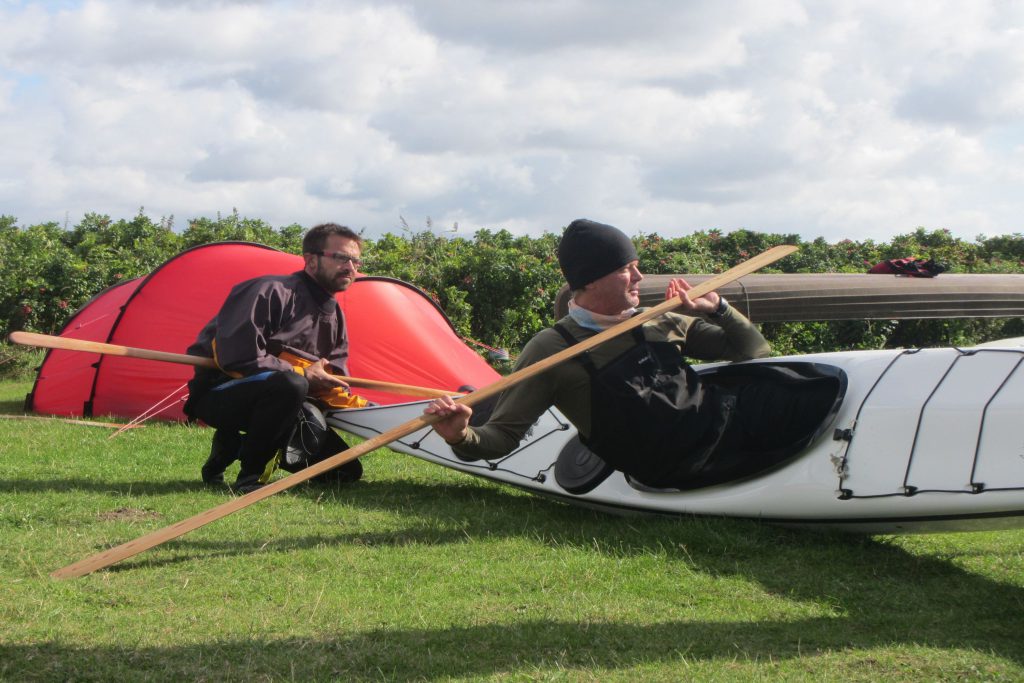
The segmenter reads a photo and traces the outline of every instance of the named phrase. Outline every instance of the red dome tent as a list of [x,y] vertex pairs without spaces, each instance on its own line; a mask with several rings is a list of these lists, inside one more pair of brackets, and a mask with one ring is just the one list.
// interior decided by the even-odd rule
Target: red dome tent
[[[256,244],[231,242],[199,246],[173,257],[148,276],[123,283],[103,291],[74,314],[60,334],[66,337],[183,354],[206,322],[214,316],[234,284],[261,275],[290,273],[302,268],[301,257]],[[403,282],[388,278],[364,277],[336,296],[346,316],[350,340],[349,372],[355,377],[449,390],[467,386],[482,387],[500,376],[459,338],[448,318],[423,292]],[[172,420],[185,420],[181,409],[193,368],[184,365],[70,351],[50,350],[41,365],[25,408],[41,413],[74,416],[107,415],[134,418],[166,400],[173,401],[160,417]],[[380,403],[396,403],[409,398],[359,389],[360,394]]]

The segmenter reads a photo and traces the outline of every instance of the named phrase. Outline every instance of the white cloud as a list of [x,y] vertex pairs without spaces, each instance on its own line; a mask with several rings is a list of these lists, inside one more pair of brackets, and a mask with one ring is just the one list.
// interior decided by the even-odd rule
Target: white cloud
[[88,210],[124,217],[144,205],[151,214],[186,218],[237,209],[276,225],[341,220],[375,233],[395,229],[401,215],[416,227],[429,215],[439,226],[458,222],[462,231],[499,226],[527,234],[555,230],[581,215],[618,224],[627,230],[674,234],[710,227],[799,233],[808,238],[881,238],[919,226],[948,227],[964,237],[1021,231],[1020,181],[1024,171],[1024,5],[1003,2],[933,3],[691,2],[589,0],[345,2],[142,2],[87,0],[78,3],[0,3],[0,210],[25,222],[76,219]]

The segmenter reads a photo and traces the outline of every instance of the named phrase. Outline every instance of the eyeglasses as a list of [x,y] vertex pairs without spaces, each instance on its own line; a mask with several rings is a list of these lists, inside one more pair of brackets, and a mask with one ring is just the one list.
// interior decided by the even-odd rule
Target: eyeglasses
[[324,256],[330,258],[337,264],[342,265],[351,264],[351,266],[357,269],[364,263],[361,259],[352,257],[341,252],[330,252],[318,251],[313,253],[320,256]]

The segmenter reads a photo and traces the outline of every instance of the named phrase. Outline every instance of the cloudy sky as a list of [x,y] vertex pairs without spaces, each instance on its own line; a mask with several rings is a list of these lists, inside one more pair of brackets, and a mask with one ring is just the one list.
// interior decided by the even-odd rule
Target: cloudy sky
[[808,239],[883,239],[918,227],[947,228],[963,238],[1024,232],[1024,1],[901,0],[693,0],[408,0],[404,2],[245,2],[101,0],[53,2],[0,1],[0,214],[14,215],[22,225],[45,221],[77,222],[86,211],[130,219],[141,207],[154,219],[172,215],[179,230],[191,218],[237,211],[277,226],[335,220],[375,235],[402,227],[448,229],[467,235],[482,227],[539,235],[583,216],[615,224],[628,231],[677,235],[708,228],[797,233]]

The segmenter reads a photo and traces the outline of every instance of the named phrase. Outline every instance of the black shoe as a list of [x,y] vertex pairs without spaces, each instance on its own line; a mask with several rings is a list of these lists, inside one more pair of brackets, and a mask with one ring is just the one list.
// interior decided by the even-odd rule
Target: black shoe
[[309,482],[321,485],[330,485],[355,482],[362,478],[363,472],[363,467],[361,462],[357,459],[349,462],[310,479]]
[[233,491],[241,495],[244,495],[263,488],[266,485],[262,483],[258,482],[254,482],[243,484],[239,484],[237,483],[231,487]]
[[360,480],[363,474],[363,466],[360,460],[356,459],[338,467],[332,472],[337,472],[336,478],[339,482],[348,483]]
[[266,485],[259,480],[263,472],[255,474],[244,474],[240,473],[233,486],[231,487],[235,492],[244,495],[262,488]]
[[236,433],[217,429],[212,440],[210,456],[200,470],[203,482],[214,485],[224,485],[224,473],[227,467],[236,461],[241,444],[241,436]]

